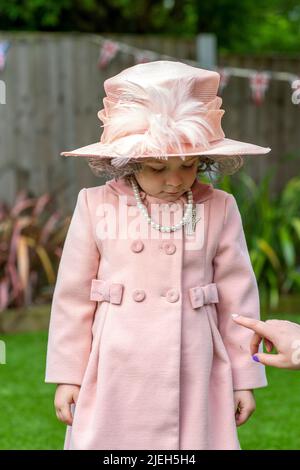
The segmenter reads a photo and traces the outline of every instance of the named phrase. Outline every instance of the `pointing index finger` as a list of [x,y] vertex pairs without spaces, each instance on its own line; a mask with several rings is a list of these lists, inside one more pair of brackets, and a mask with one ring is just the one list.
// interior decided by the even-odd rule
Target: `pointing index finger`
[[237,323],[247,328],[251,329],[262,337],[269,336],[269,334],[267,326],[265,322],[251,318],[240,315],[232,314],[232,319]]

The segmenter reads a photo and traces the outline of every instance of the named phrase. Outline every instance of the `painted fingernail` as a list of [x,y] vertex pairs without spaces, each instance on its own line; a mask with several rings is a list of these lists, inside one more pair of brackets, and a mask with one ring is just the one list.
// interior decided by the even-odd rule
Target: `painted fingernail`
[[259,362],[260,362],[258,356],[254,355],[252,357],[254,361]]
[[232,317],[235,318],[239,316],[238,314],[231,314]]

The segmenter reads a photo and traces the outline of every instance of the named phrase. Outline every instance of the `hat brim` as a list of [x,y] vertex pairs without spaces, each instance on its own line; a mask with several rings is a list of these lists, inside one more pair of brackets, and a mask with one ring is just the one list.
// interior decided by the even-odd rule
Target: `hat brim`
[[[231,139],[225,138],[212,142],[211,143],[208,149],[203,150],[203,146],[199,147],[198,149],[188,144],[182,144],[182,148],[183,152],[179,153],[165,153],[164,156],[168,157],[185,155],[190,156],[196,155],[203,156],[226,156],[259,155],[266,154],[271,151],[271,147],[264,147],[249,143]],[[97,157],[102,158],[110,158],[121,157],[121,155],[114,153],[113,149],[115,142],[110,145],[104,144],[100,142],[98,142],[70,151],[61,152],[61,156]],[[126,148],[130,145],[133,136],[131,135],[118,140],[118,146]],[[137,158],[149,158],[159,156],[151,153],[145,153]],[[125,154],[126,157],[130,157],[130,153]],[[133,154],[132,158],[136,158]]]

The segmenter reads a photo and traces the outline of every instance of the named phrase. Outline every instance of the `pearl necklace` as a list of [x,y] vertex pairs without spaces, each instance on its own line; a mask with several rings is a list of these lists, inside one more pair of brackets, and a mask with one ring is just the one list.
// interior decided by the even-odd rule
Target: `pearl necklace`
[[157,223],[152,220],[151,216],[149,216],[146,206],[142,203],[138,187],[136,182],[131,178],[131,182],[135,198],[137,202],[137,205],[146,219],[149,224],[154,228],[163,232],[168,232],[175,231],[180,229],[189,222],[192,214],[193,204],[193,195],[191,190],[188,191],[188,201],[187,208],[180,222],[174,225],[169,226],[165,226]]

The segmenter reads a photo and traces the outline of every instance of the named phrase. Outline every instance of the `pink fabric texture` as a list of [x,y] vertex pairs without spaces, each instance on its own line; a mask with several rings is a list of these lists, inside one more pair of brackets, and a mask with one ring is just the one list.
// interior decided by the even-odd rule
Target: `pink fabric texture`
[[[81,386],[74,412],[73,426],[67,426],[64,449],[124,450],[129,449],[167,450],[180,449],[240,449],[235,423],[233,391],[267,386],[264,366],[252,360],[249,348],[251,331],[236,324],[231,317],[232,312],[255,318],[260,316],[258,289],[248,252],[240,213],[235,199],[232,195],[196,180],[192,187],[194,201],[204,217],[204,225],[197,223],[195,234],[176,237],[176,232],[162,234],[149,226],[149,237],[139,236],[135,239],[120,237],[120,229],[124,227],[124,219],[118,215],[125,209],[128,218],[144,226],[147,222],[138,211],[132,189],[122,180],[111,180],[102,186],[81,189],[64,245],[53,297],[49,330],[45,382],[76,384]],[[162,217],[164,212],[155,210],[156,205],[165,202],[142,192],[142,197],[153,217]],[[185,194],[176,201],[178,210],[171,212],[171,217],[181,219],[186,201]],[[116,236],[104,237],[103,220],[107,231],[116,228]],[[203,242],[199,236],[202,229],[204,233]]]

